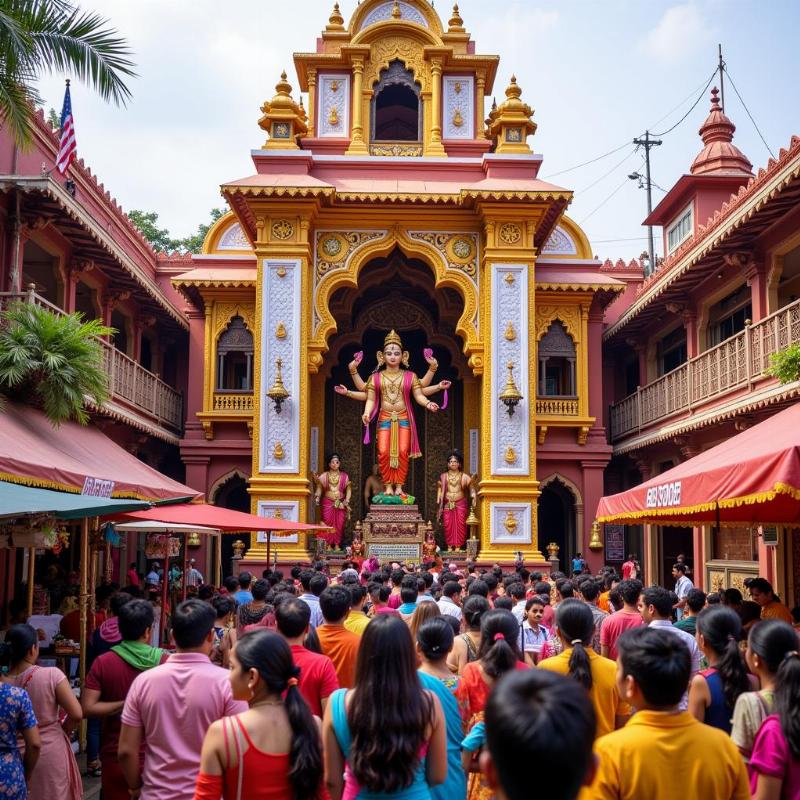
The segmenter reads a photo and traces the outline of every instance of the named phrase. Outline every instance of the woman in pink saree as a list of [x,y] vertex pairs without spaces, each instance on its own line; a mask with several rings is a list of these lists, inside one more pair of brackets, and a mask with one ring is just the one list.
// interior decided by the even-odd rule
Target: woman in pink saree
[[340,548],[345,525],[350,512],[350,505],[352,488],[348,474],[340,469],[341,461],[339,454],[334,452],[327,458],[328,470],[317,477],[317,487],[315,493],[315,502],[320,508],[322,521],[334,530],[320,533],[330,547]]
[[445,539],[448,549],[453,550],[463,547],[466,543],[467,533],[466,522],[469,510],[469,504],[467,498],[468,492],[474,508],[476,500],[476,492],[469,475],[463,472],[463,455],[457,450],[453,450],[447,457],[448,470],[440,475],[437,497],[439,509],[438,519],[443,522]]

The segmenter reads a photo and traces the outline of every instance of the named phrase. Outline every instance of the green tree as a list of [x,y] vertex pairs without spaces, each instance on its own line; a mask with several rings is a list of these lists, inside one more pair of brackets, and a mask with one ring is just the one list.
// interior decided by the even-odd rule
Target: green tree
[[207,224],[200,224],[196,232],[180,240],[180,248],[186,252],[195,253],[200,253],[206,236],[211,226],[221,217],[226,213],[225,209],[217,208],[212,208],[210,214],[210,222]]
[[95,320],[84,322],[80,313],[60,315],[30,303],[19,301],[11,304],[0,316],[0,389],[8,398],[40,406],[54,427],[71,418],[82,424],[88,423],[87,398],[93,405],[100,405],[108,398],[108,378],[104,368],[102,346],[98,337],[114,334],[114,330]]
[[172,238],[168,229],[158,227],[158,213],[133,209],[127,212],[129,218],[156,252],[170,252],[180,248],[180,241]]
[[71,0],[3,0],[0,4],[0,116],[10,129],[17,143],[24,146],[30,143],[33,129],[33,117],[36,105],[42,105],[35,83],[42,73],[70,72],[93,87],[103,99],[124,104],[131,94],[122,78],[135,76],[127,43],[104,17],[90,11],[83,11]]
[[770,366],[767,370],[768,374],[778,379],[781,384],[785,384],[800,380],[800,344],[793,344],[778,352],[772,354],[770,361]]
[[52,129],[56,131],[60,130],[60,116],[55,108],[51,107],[48,112],[46,116],[47,121],[50,125]]

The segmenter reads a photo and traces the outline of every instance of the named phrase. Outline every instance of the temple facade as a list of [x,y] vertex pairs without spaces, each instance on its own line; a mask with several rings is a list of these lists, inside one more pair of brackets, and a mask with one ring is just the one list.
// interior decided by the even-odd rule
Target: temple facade
[[[364,444],[363,406],[333,390],[340,383],[352,388],[347,364],[363,350],[362,376],[374,370],[387,332],[397,330],[416,374],[425,373],[424,351],[430,347],[439,365],[435,380],[451,380],[448,404],[435,414],[416,412],[421,458],[413,460],[406,483],[424,518],[436,528],[436,491],[448,452],[456,447],[465,455],[465,472],[477,476],[476,532],[482,561],[510,561],[521,550],[528,561],[544,563],[557,551],[561,568],[580,550],[595,567],[605,558],[592,523],[611,451],[603,424],[601,348],[604,308],[626,287],[625,276],[595,260],[584,232],[565,214],[573,193],[538,178],[543,158],[530,144],[538,126],[509,67],[503,99],[485,117],[485,102],[495,91],[500,58],[479,54],[455,6],[446,25],[426,0],[364,0],[346,24],[336,5],[312,52],[294,54],[298,98],[285,73],[257,122],[263,132],[252,155],[254,172],[221,186],[230,209],[210,230],[201,253],[173,282],[189,302],[188,383],[185,432],[180,446],[188,484],[205,493],[210,502],[300,521],[314,520],[313,475],[327,469],[325,453],[336,450],[352,482],[352,509],[344,541],[367,509],[362,489],[376,462],[375,443]],[[281,561],[306,558],[309,545],[302,534],[277,540]],[[247,557],[254,563],[265,559],[265,543],[253,540]]]

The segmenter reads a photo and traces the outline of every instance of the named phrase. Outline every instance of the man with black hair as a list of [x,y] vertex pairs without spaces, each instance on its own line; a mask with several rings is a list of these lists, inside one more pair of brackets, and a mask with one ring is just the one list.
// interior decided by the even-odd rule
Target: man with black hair
[[232,575],[226,577],[223,581],[223,586],[227,592],[234,600],[236,603],[235,595],[239,588],[239,583],[237,577]]
[[423,570],[420,575],[424,587],[419,593],[417,602],[436,602],[436,601],[432,593],[432,589],[434,582],[434,576],[429,570]]
[[344,621],[344,626],[350,631],[361,636],[371,619],[364,614],[364,606],[366,601],[367,593],[366,588],[360,584],[355,584],[347,587],[349,589],[351,597],[351,606],[348,614]]
[[305,638],[310,629],[310,608],[298,598],[288,598],[276,606],[275,613],[278,633],[285,639],[290,646],[295,665],[300,668],[300,673],[298,687],[313,714],[321,718],[329,697],[339,686],[334,665],[330,657],[310,651],[304,645]]
[[629,579],[621,582],[617,587],[623,602],[623,607],[606,618],[601,625],[600,638],[601,655],[613,660],[617,660],[617,642],[621,635],[628,629],[644,625],[638,605],[643,586],[639,579]]
[[617,682],[620,695],[637,710],[625,727],[595,740],[595,750],[599,763],[596,777],[586,795],[591,800],[617,800],[621,798],[644,798],[650,800],[745,800],[750,797],[747,772],[742,758],[729,736],[722,731],[697,721],[688,711],[680,710],[680,702],[690,678],[692,664],[689,653],[677,637],[659,629],[641,627],[628,631],[620,638]]
[[682,618],[686,604],[686,598],[690,590],[694,587],[692,582],[687,575],[687,565],[681,561],[673,565],[672,571],[672,575],[676,582],[674,589],[677,600],[674,606],[678,621]]
[[507,588],[507,592],[514,604],[511,610],[520,625],[522,625],[525,618],[526,592],[523,582],[517,581],[511,583]]
[[441,614],[452,616],[460,621],[463,616],[461,605],[462,587],[456,580],[449,580],[444,585],[442,591],[442,595],[438,602],[438,606]]
[[319,598],[322,593],[328,586],[328,577],[323,573],[319,572],[303,571],[300,578],[303,589],[300,599],[309,606],[311,613],[311,627],[315,629],[323,624],[324,620],[320,606]]
[[[247,711],[247,704],[233,699],[227,671],[211,663],[209,657],[214,641],[215,610],[211,605],[195,598],[182,602],[173,613],[172,631],[177,650],[166,662],[138,675],[130,687],[121,716],[122,725],[118,749],[119,763],[131,794],[139,794],[141,800],[193,800],[204,736],[211,723],[225,716]],[[140,750],[144,742],[144,767],[140,763]]]
[[238,579],[239,590],[235,592],[234,597],[238,605],[243,605],[253,601],[253,597],[250,588],[252,577],[250,573],[245,571],[240,573]]
[[701,589],[695,588],[691,588],[686,597],[686,612],[682,618],[674,623],[674,627],[685,631],[691,635],[695,635],[696,631],[696,618],[700,611],[705,607],[707,596]]
[[490,695],[485,710],[486,746],[480,756],[480,766],[486,782],[497,800],[527,800],[533,796],[554,800],[575,800],[582,787],[591,784],[596,768],[591,750],[595,734],[595,714],[587,692],[574,680],[540,670],[511,671],[501,678]]
[[486,581],[476,577],[468,586],[467,592],[468,596],[479,595],[488,599],[489,593],[489,587]]
[[409,625],[417,606],[419,591],[418,580],[414,575],[405,576],[401,584],[400,595],[402,603],[397,610],[403,620]]
[[601,654],[601,643],[600,639],[602,624],[610,615],[599,608],[597,603],[600,592],[600,586],[594,578],[588,576],[580,583],[580,590],[583,600],[589,607],[592,613],[594,624],[594,633],[592,639],[592,648],[597,654]]
[[102,722],[100,757],[103,797],[107,800],[126,800],[128,794],[117,756],[117,750],[120,734],[120,717],[129,689],[139,674],[167,660],[167,653],[148,644],[154,618],[153,605],[142,599],[132,599],[126,592],[113,594],[111,600],[115,624],[120,639],[95,659],[89,672],[80,698],[84,716],[91,718],[100,718]]
[[[700,671],[703,656],[694,636],[672,625],[671,615],[675,602],[675,594],[659,586],[652,586],[645,589],[640,596],[639,609],[643,620],[650,628],[661,629],[680,639],[688,649],[691,661],[691,678]],[[688,710],[688,688],[680,702],[680,710]]]
[[346,628],[344,622],[351,608],[351,595],[349,589],[343,586],[330,586],[320,594],[320,605],[325,623],[317,628],[317,633],[323,653],[331,659],[335,667],[339,686],[343,688],[354,688],[355,668],[361,637]]

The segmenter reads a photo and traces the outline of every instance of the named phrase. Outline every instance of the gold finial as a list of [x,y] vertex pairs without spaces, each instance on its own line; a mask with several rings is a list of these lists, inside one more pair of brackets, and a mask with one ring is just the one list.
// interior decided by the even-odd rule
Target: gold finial
[[285,96],[290,96],[292,88],[287,79],[287,74],[285,70],[283,70],[280,77],[280,81],[276,85],[276,91],[278,95]]
[[513,324],[509,322],[506,329],[504,334],[504,338],[509,341],[514,341],[516,338],[516,333],[514,329]]
[[398,0],[394,0],[394,5],[391,14],[394,19],[400,19],[402,16],[401,10],[399,5]]
[[453,127],[461,127],[464,125],[464,121],[459,109],[456,109],[455,113],[452,120]]
[[465,523],[469,528],[473,528],[479,526],[480,522],[475,512],[475,507],[472,505],[469,515],[465,521]]
[[385,338],[384,343],[384,351],[389,344],[395,344],[402,349],[402,344],[401,339],[394,329],[392,329]]
[[600,534],[600,525],[598,521],[594,520],[591,527],[591,535],[588,547],[594,551],[603,549],[603,543]]
[[499,397],[500,401],[506,405],[509,416],[513,415],[516,407],[523,397],[516,385],[513,378],[513,370],[514,366],[512,362],[508,362],[507,367],[509,374],[504,388]]
[[331,14],[329,18],[329,22],[327,28],[329,30],[338,30],[343,28],[344,19],[340,12],[339,4],[335,3]]
[[276,361],[276,376],[272,385],[266,393],[267,397],[274,402],[276,413],[280,413],[283,402],[288,399],[290,395],[282,380],[282,359],[278,358]]
[[458,4],[454,4],[451,17],[448,23],[448,32],[464,32],[463,20],[460,15]]

